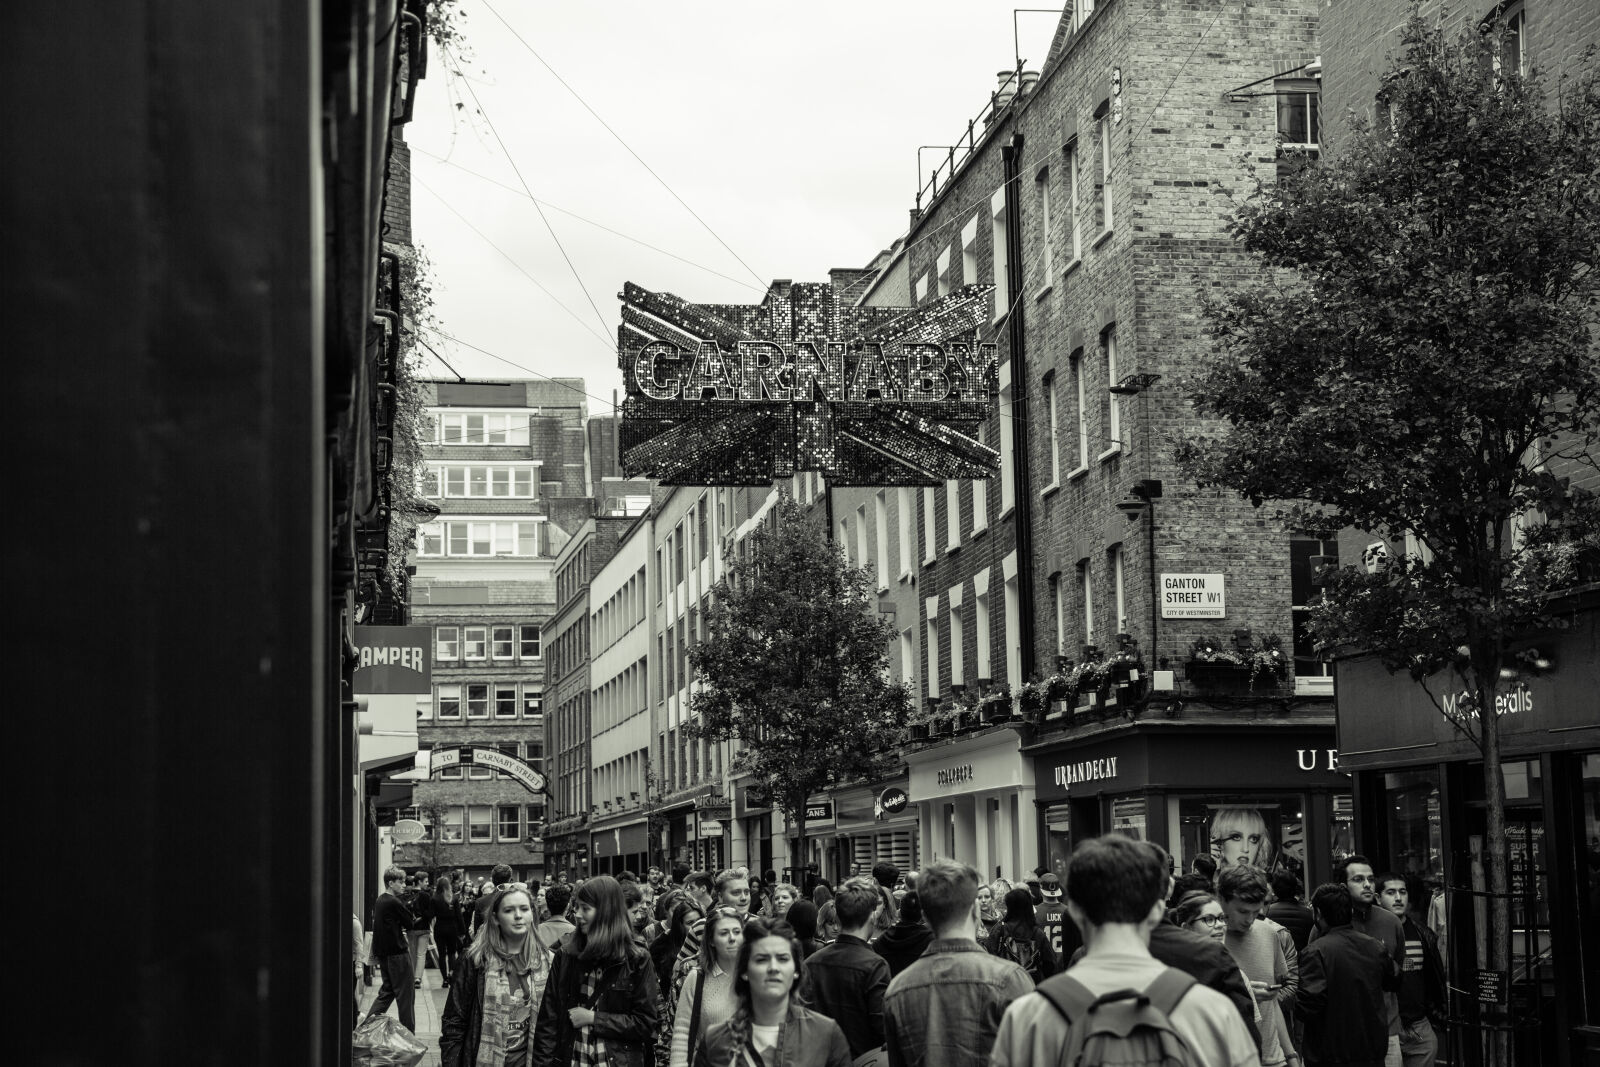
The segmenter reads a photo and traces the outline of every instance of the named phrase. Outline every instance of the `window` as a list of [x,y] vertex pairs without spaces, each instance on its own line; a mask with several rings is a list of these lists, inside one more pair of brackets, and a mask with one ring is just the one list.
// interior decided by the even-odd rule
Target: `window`
[[[971,528],[974,535],[981,531],[986,530],[988,525],[987,506],[988,479],[974,479],[970,482],[972,505],[972,523]],[[979,423],[975,431],[975,440],[980,444],[984,444],[987,433],[987,423]]]
[[472,445],[529,445],[527,414],[448,412],[436,411],[432,413],[438,443]]
[[945,482],[946,495],[946,504],[947,550],[954,550],[960,547],[960,512],[959,481],[951,479]]
[[496,718],[508,719],[516,717],[518,700],[517,695],[517,687],[515,683],[496,683],[494,687],[494,714]]
[[975,215],[963,228],[961,235],[962,265],[962,284],[975,284],[978,279],[977,253],[976,244],[978,224],[978,219]]
[[987,590],[987,571],[985,571],[977,588],[974,605],[975,670],[977,679],[986,680],[991,678],[991,660],[989,598]]
[[999,401],[999,448],[1001,463],[1000,479],[1002,518],[1013,509],[1015,499],[1014,470],[1015,464],[1013,414],[1013,396],[1009,362],[1001,367],[1001,385]]
[[1016,638],[1020,631],[1020,586],[1013,569],[1013,574],[1005,578],[1003,587],[1005,632],[1007,637],[1005,658],[1006,662],[1006,681],[1013,693],[1018,692],[1023,681],[1021,674],[1020,643]]
[[1082,249],[1079,194],[1080,166],[1078,143],[1075,137],[1065,148],[1066,206],[1068,214],[1068,227],[1070,238],[1071,261],[1076,262],[1081,258]]
[[1331,664],[1323,661],[1316,649],[1309,631],[1309,620],[1312,605],[1320,594],[1314,582],[1318,557],[1331,557],[1336,560],[1338,554],[1337,541],[1295,537],[1290,540],[1291,599],[1292,603],[1294,668],[1298,687],[1300,678],[1328,678],[1331,685]]
[[484,466],[431,464],[424,475],[424,487],[433,490],[426,495],[449,498],[536,498],[538,484],[538,463]]
[[915,506],[912,490],[907,487],[901,487],[896,490],[899,576],[903,579],[908,578],[912,572],[913,554],[911,519]]
[[431,695],[418,695],[415,699],[416,716],[420,720],[427,720],[433,718],[433,699]]
[[926,691],[928,698],[938,698],[940,691],[939,662],[938,601],[937,597],[927,600],[927,616],[925,626],[925,638],[927,662]]
[[537,625],[522,625],[520,629],[520,657],[524,659],[540,659],[542,654],[541,649],[541,628]]
[[920,304],[926,296],[929,290],[929,284],[930,274],[925,273],[916,279],[914,285],[913,300],[915,304]]
[[952,685],[963,685],[965,681],[964,674],[964,641],[963,610],[961,600],[961,587],[957,586],[950,591],[950,660]]
[[502,842],[517,841],[521,839],[521,808],[517,805],[499,805],[497,810],[498,840]]
[[1042,290],[1050,287],[1054,270],[1054,247],[1051,211],[1050,177],[1048,168],[1041,168],[1036,175],[1036,196],[1041,230],[1040,245],[1040,267],[1041,277],[1038,288]]
[[492,841],[492,807],[488,805],[472,805],[469,809],[469,841],[473,843],[487,843]]
[[1101,458],[1121,450],[1121,396],[1110,391],[1110,386],[1119,383],[1118,347],[1115,329],[1111,328],[1102,335],[1102,343],[1105,359],[1107,388],[1103,410],[1105,421],[1106,447]]
[[1095,220],[1101,235],[1113,229],[1113,208],[1110,181],[1112,165],[1111,120],[1109,101],[1103,101],[1095,111],[1096,132],[1098,143],[1098,166],[1095,189]]
[[1071,362],[1076,409],[1075,416],[1078,444],[1076,470],[1087,470],[1090,455],[1088,426],[1086,404],[1086,389],[1083,350],[1079,349],[1073,355]]
[[1073,0],[1072,6],[1073,12],[1073,30],[1080,28],[1095,9],[1095,0]]
[[1314,157],[1319,147],[1319,83],[1311,79],[1283,79],[1275,83],[1277,110],[1277,129],[1280,154],[1289,151]]
[[1083,610],[1082,614],[1084,645],[1095,645],[1095,622],[1093,602],[1091,574],[1088,560],[1083,560],[1077,564],[1077,575],[1078,593],[1081,600]]
[[467,718],[488,718],[489,688],[488,683],[470,683],[466,685],[467,713]]
[[875,567],[878,578],[878,587],[883,590],[888,590],[891,570],[888,541],[888,529],[887,496],[885,490],[879,490],[874,497],[874,524],[876,547]]
[[931,487],[924,487],[922,491],[922,522],[924,546],[924,562],[933,562],[937,556],[936,541],[937,537],[936,524],[936,491]]
[[1119,544],[1111,547],[1108,552],[1110,568],[1113,582],[1115,620],[1118,634],[1129,632],[1126,608],[1124,576],[1124,555],[1123,546]]
[[441,661],[452,661],[459,658],[459,627],[441,627],[436,628],[436,650],[435,659]]
[[1066,645],[1065,633],[1066,619],[1066,600],[1061,573],[1059,571],[1051,574],[1048,579],[1052,612],[1056,633],[1055,649],[1058,655],[1065,655]]
[[463,632],[464,658],[468,660],[482,660],[486,658],[487,650],[487,627],[466,627]]
[[1045,376],[1042,383],[1043,387],[1047,418],[1049,456],[1050,460],[1050,481],[1049,488],[1059,485],[1061,479],[1058,400],[1055,373],[1051,372]]
[[942,297],[948,295],[951,290],[950,265],[951,261],[951,248],[947,246],[939,253],[936,259],[936,291],[938,296]]
[[418,527],[418,550],[420,555],[434,557],[540,556],[543,539],[542,520],[512,521],[467,520],[463,521],[434,521]]
[[1480,28],[1483,33],[1495,33],[1499,36],[1498,45],[1492,53],[1493,70],[1498,74],[1513,73],[1520,77],[1526,77],[1527,73],[1525,38],[1526,20],[1524,6],[1521,0],[1515,2],[1498,4],[1495,12],[1481,24]]
[[914,691],[914,687],[916,667],[916,654],[914,634],[912,629],[908,628],[900,632],[901,681],[909,689]]
[[864,568],[871,567],[872,561],[869,555],[868,529],[866,507],[864,503],[856,511],[856,548],[857,566]]
[[509,626],[492,628],[492,654],[495,659],[512,659],[514,655],[514,628]]
[[523,713],[525,717],[533,717],[542,720],[542,689],[531,685],[524,685],[523,692]]
[[461,686],[457,684],[441,684],[436,687],[436,698],[437,716],[441,719],[459,719],[461,715]]
[[1008,310],[1007,231],[1008,221],[1005,203],[1005,186],[991,197],[991,226],[994,297],[993,318],[998,322]]
[[463,827],[465,810],[463,806],[458,805],[447,808],[444,817],[441,835],[441,841],[448,843],[460,843],[463,839]]

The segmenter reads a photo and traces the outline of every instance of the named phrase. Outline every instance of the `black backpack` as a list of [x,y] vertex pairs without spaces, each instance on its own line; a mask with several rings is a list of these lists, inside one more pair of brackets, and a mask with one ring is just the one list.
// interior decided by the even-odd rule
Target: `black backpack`
[[1169,1017],[1196,982],[1192,976],[1168,966],[1143,992],[1127,989],[1110,992],[1098,997],[1068,974],[1057,975],[1040,984],[1036,989],[1063,1017],[1070,1027],[1060,1063],[1066,1067],[1096,1067],[1115,1064],[1119,1067],[1205,1067],[1200,1057],[1174,1028]]

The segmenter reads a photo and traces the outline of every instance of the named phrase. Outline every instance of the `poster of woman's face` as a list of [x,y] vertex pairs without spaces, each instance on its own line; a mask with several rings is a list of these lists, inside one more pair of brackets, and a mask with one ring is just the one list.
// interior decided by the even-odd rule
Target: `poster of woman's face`
[[1218,864],[1219,873],[1233,866],[1243,864],[1266,870],[1271,869],[1274,856],[1274,845],[1265,820],[1259,810],[1253,808],[1227,807],[1216,810],[1210,825],[1211,854]]

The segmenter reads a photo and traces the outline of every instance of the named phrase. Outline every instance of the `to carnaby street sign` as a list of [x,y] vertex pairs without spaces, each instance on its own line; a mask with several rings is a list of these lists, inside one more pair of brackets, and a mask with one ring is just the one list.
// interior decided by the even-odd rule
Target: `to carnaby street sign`
[[515,779],[536,795],[545,795],[547,783],[545,776],[532,768],[520,759],[495,749],[479,747],[434,749],[430,753],[430,774],[437,773],[442,769],[464,765],[491,767]]

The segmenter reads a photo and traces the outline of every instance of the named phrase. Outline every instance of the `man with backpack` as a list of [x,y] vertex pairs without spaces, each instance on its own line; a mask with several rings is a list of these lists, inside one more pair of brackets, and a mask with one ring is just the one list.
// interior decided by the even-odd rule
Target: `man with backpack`
[[1067,910],[1085,937],[1086,954],[1080,963],[1014,1002],[1002,1019],[990,1063],[995,1067],[1042,1067],[1054,1064],[1179,1064],[1212,1067],[1260,1067],[1256,1046],[1233,1004],[1225,996],[1156,961],[1147,950],[1150,931],[1162,920],[1168,876],[1165,860],[1149,845],[1115,833],[1082,842],[1073,852],[1066,879]]

